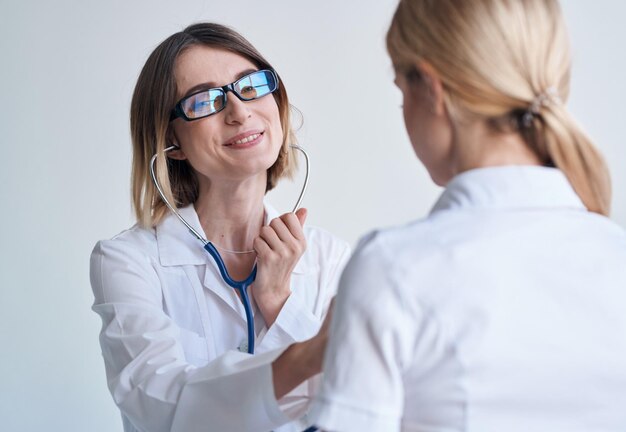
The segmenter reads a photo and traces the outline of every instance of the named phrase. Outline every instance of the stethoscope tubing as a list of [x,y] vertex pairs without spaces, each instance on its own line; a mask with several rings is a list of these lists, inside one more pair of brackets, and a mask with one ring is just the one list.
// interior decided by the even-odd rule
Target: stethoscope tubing
[[[254,354],[255,335],[253,315],[247,289],[255,281],[257,270],[257,264],[255,263],[251,272],[247,278],[239,281],[235,280],[231,277],[221,256],[215,245],[206,239],[193,228],[182,216],[166,197],[164,192],[157,178],[155,170],[155,163],[159,154],[158,152],[152,156],[149,166],[151,178],[161,198],[173,214],[185,225],[192,235],[202,242],[204,248],[214,260],[223,279],[228,285],[239,292],[245,310],[247,325],[248,346],[247,353]],[[293,144],[289,147],[299,150],[304,155],[306,164],[306,172],[303,186],[292,212],[295,212],[299,207],[302,201],[308,185],[310,170],[310,161],[308,155],[304,149],[297,145]],[[179,147],[173,145],[163,150],[163,154]]]

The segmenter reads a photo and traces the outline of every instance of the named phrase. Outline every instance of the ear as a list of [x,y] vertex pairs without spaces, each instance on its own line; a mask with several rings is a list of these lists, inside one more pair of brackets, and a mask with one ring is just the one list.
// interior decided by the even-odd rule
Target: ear
[[170,129],[167,135],[168,144],[176,146],[176,148],[167,152],[167,157],[177,160],[186,160],[187,158],[185,154],[178,143],[178,141],[175,136],[173,129]]
[[433,114],[441,115],[445,113],[446,110],[443,86],[440,76],[431,64],[425,61],[421,61],[414,66],[420,75],[422,80],[427,87],[428,93],[431,99],[431,110]]
[[180,147],[176,147],[178,148],[171,150],[167,153],[167,157],[177,160],[186,160],[187,158],[183,151]]

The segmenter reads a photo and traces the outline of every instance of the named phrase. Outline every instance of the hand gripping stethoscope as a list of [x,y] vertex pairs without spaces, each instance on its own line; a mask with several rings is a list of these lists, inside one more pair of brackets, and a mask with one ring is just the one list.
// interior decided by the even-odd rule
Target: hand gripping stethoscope
[[[155,153],[150,160],[150,173],[154,184],[161,198],[169,208],[197,239],[201,241],[205,249],[213,258],[217,265],[222,278],[227,284],[239,292],[245,311],[247,324],[248,342],[248,353],[253,354],[255,337],[254,324],[251,307],[247,291],[247,288],[254,282],[257,271],[257,266],[256,261],[250,274],[246,279],[239,281],[234,280],[229,274],[222,258],[215,245],[204,238],[183,218],[172,204],[167,199],[159,183],[155,173],[155,163],[159,153]],[[308,155],[302,147],[293,144],[289,147],[299,150],[304,155],[306,163],[306,173],[303,185],[300,193],[292,212],[295,212],[299,207],[306,191],[308,185],[310,168],[310,163]],[[164,154],[174,149],[178,148],[178,146],[173,145],[163,150]]]

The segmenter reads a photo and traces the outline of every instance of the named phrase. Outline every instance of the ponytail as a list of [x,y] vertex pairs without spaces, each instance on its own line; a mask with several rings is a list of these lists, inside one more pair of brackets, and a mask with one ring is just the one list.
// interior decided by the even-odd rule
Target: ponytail
[[564,173],[588,210],[607,216],[610,209],[611,191],[608,169],[601,155],[567,112],[564,105],[569,91],[571,61],[568,36],[558,0],[400,0],[387,34],[387,47],[396,71],[406,70],[420,61],[426,61],[439,73],[448,97],[448,106],[454,112],[484,119],[497,130],[509,130],[514,126],[545,165],[557,167]]
[[562,104],[551,104],[541,110],[540,116],[534,117],[532,127],[537,128],[537,137],[541,143],[537,146],[532,146],[540,153],[544,153],[552,164],[563,172],[575,191],[589,211],[608,216],[610,212],[611,192],[611,184],[608,169],[603,157]]

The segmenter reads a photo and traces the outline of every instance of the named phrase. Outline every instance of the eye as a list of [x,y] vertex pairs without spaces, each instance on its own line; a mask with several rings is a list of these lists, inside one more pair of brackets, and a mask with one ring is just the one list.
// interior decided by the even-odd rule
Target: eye
[[221,91],[216,91],[213,89],[198,93],[189,97],[183,102],[182,107],[188,118],[196,118],[206,116],[222,109],[224,105],[224,97]]
[[224,105],[224,97],[225,96],[221,95],[216,97],[212,100],[213,107],[213,111],[218,111],[222,109]]
[[202,109],[207,106],[210,106],[211,102],[207,100],[202,100],[200,101],[196,101],[194,108],[194,109],[199,110],[197,109]]
[[195,116],[199,116],[204,115],[211,110],[212,102],[206,93],[201,93],[193,97],[189,101],[189,105],[188,110]]
[[241,88],[240,93],[242,97],[250,99],[257,97],[257,91],[255,87],[250,85]]

